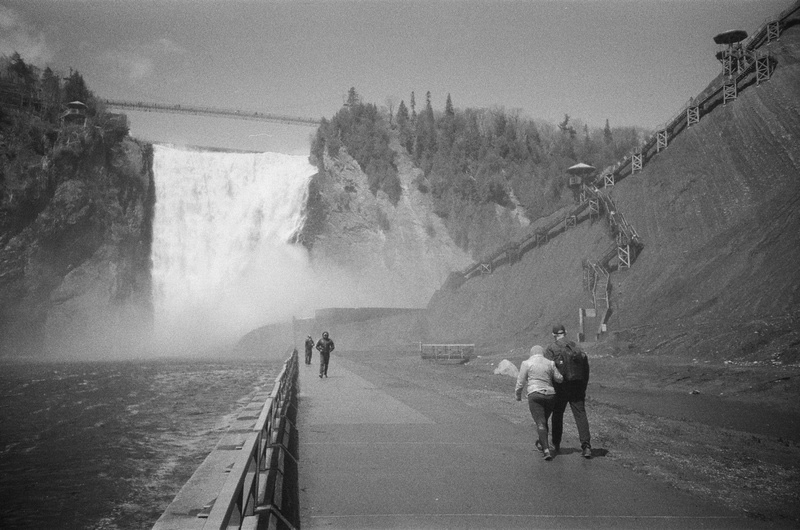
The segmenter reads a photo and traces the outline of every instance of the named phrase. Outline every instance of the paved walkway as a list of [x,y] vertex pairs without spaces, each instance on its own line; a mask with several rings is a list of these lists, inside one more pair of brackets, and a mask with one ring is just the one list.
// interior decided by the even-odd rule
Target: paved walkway
[[442,394],[333,354],[328,379],[318,379],[318,365],[300,365],[299,417],[301,525],[303,529],[382,529],[639,528],[657,529],[712,528],[759,528],[758,523],[621,468],[609,459],[598,457],[588,460],[580,457],[577,440],[565,439],[561,453],[551,462],[544,461],[534,447],[532,425],[516,425]]

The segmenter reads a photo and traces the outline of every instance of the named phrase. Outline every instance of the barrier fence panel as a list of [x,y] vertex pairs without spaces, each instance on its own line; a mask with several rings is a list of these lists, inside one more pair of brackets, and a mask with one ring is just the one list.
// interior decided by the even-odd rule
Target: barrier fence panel
[[461,363],[468,362],[474,355],[475,344],[426,344],[420,343],[420,353],[422,358],[428,360],[433,360],[439,362],[450,362],[455,361]]

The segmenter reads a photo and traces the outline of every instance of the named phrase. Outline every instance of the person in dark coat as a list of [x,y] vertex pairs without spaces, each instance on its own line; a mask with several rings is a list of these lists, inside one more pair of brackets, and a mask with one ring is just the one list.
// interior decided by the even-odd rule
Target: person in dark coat
[[310,334],[305,341],[305,364],[310,366],[312,359],[312,354],[314,346],[314,342],[312,337]]
[[562,383],[554,384],[556,395],[552,418],[552,436],[553,448],[555,452],[559,452],[563,429],[563,419],[566,406],[570,405],[577,426],[583,457],[592,458],[591,442],[589,425],[585,407],[585,399],[590,373],[587,355],[572,341],[567,340],[564,325],[558,325],[553,328],[554,342],[547,347],[544,357],[553,361],[564,379]]
[[334,342],[330,339],[327,331],[322,333],[322,338],[316,343],[316,348],[321,354],[320,362],[319,378],[327,377],[330,354],[335,348]]

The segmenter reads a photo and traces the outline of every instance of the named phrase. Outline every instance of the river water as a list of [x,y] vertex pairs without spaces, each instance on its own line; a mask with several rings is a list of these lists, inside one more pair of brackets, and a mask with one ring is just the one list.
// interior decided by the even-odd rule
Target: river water
[[229,423],[259,389],[271,389],[284,361],[163,359],[120,362],[22,363],[0,363],[0,528],[62,529],[149,529],[227,429]]

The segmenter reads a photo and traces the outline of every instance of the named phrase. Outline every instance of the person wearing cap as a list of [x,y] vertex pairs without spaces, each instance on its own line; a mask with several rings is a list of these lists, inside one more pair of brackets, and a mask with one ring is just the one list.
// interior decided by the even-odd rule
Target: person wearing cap
[[308,335],[307,339],[305,341],[305,364],[310,366],[312,359],[312,355],[314,346],[314,342],[312,336]]
[[552,439],[554,451],[559,453],[563,430],[563,417],[568,403],[570,407],[577,426],[583,457],[588,458],[592,457],[589,425],[585,407],[585,399],[590,373],[587,355],[572,341],[567,340],[564,325],[555,325],[553,329],[554,342],[548,346],[544,354],[545,358],[554,361],[556,367],[563,377],[563,382],[554,384],[556,394],[552,417]]
[[548,421],[554,409],[555,397],[554,383],[563,382],[563,377],[557,369],[553,361],[544,358],[544,348],[536,344],[530,351],[530,357],[522,362],[520,368],[515,389],[516,400],[520,402],[523,390],[525,390],[531,415],[536,425],[538,434],[536,446],[542,453],[545,460],[552,460],[552,455],[548,441]]
[[333,340],[329,338],[329,334],[326,330],[322,335],[322,338],[316,343],[316,348],[320,353],[320,365],[319,378],[327,378],[328,367],[330,356],[330,354],[335,348]]

